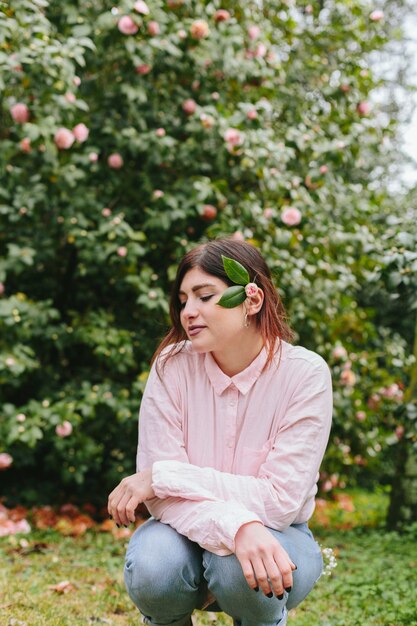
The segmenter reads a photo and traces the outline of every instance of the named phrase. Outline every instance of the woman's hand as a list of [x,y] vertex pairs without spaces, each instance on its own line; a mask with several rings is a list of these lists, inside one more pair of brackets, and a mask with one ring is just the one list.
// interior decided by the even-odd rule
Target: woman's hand
[[269,531],[259,522],[251,522],[240,527],[235,537],[235,554],[239,561],[248,584],[252,589],[257,590],[259,586],[265,595],[271,597],[274,593],[280,600],[285,590],[289,592],[292,587],[292,571],[296,569],[296,565],[292,561],[287,553]]
[[152,469],[148,468],[139,473],[134,474],[123,479],[120,483],[110,494],[108,500],[108,511],[110,516],[115,520],[116,524],[123,525],[128,525],[135,521],[135,511],[139,504],[156,497],[152,487]]

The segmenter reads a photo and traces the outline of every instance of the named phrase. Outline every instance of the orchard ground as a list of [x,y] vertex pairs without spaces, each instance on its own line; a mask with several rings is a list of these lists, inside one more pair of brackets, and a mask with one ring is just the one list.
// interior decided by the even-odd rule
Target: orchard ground
[[[417,611],[411,591],[417,582],[417,545],[415,528],[401,535],[382,529],[387,503],[387,494],[357,492],[352,494],[343,494],[342,500],[326,505],[320,503],[311,525],[320,544],[333,549],[337,559],[337,566],[329,576],[322,576],[311,595],[301,606],[290,613],[289,623],[298,626],[417,626]],[[123,580],[123,559],[128,537],[120,533],[118,538],[109,532],[97,532],[98,528],[89,530],[77,537],[63,536],[62,531],[66,532],[61,523],[60,530],[36,530],[26,535],[12,535],[1,540],[0,552],[3,565],[0,576],[0,606],[3,624],[25,626],[74,626],[99,623],[126,626],[140,623],[140,619],[125,590]],[[194,626],[205,626],[212,624],[231,626],[232,620],[224,614],[195,611],[193,618]]]

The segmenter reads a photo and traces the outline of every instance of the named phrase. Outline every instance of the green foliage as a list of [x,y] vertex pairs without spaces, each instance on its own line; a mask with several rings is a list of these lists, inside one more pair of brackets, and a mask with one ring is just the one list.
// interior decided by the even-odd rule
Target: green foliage
[[[392,201],[384,186],[384,168],[391,158],[388,139],[395,134],[395,118],[387,122],[367,100],[377,84],[368,57],[389,42],[389,21],[372,21],[370,5],[360,0],[328,2],[321,11],[319,4],[286,0],[262,3],[205,1],[168,3],[149,0],[149,15],[134,11],[133,2],[63,2],[40,0],[13,0],[3,9],[0,24],[0,175],[0,279],[1,283],[0,318],[1,445],[15,460],[6,473],[8,493],[13,497],[47,501],[70,494],[101,500],[123,474],[133,471],[136,442],[136,417],[151,355],[168,324],[166,296],[179,257],[202,238],[228,234],[251,241],[262,250],[273,271],[299,342],[323,355],[333,371],[336,419],[322,479],[325,489],[355,481],[371,484],[382,475],[388,481],[392,468],[390,443],[400,438],[402,396],[412,363],[408,327],[401,323],[384,291],[402,297],[415,271],[415,258],[403,252],[404,243],[388,258],[384,221],[393,214]],[[137,25],[137,34],[125,35],[117,27],[126,15]],[[219,8],[230,11],[228,19],[218,19]],[[19,114],[12,108],[19,102],[28,108]]]
[[[101,534],[90,531],[78,538],[62,537],[56,532],[35,532],[23,540],[13,536],[1,540],[0,549],[3,565],[0,577],[0,588],[3,599],[2,617],[6,622],[15,619],[44,626],[75,626],[106,619],[111,624],[131,625],[139,619],[137,611],[124,589],[122,565],[125,548],[124,541],[117,541],[107,533]],[[369,531],[358,529],[354,531],[341,531],[316,537],[320,543],[334,548],[338,565],[330,577],[323,576],[303,603],[290,613],[289,623],[294,626],[379,626],[391,624],[397,626],[416,626],[417,620],[414,597],[410,592],[416,579],[416,543],[414,534],[383,533],[380,529]],[[211,625],[215,616],[219,626],[231,626],[232,620],[223,613],[212,614],[195,610],[193,620],[199,626]],[[67,593],[57,594],[48,588],[64,580],[70,581],[74,587]],[[392,576],[393,584],[387,586],[387,571]]]

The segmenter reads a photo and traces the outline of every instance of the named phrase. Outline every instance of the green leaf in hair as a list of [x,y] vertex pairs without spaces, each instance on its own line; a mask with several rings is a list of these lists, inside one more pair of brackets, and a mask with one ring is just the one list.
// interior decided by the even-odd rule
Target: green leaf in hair
[[243,303],[246,299],[246,295],[244,287],[240,285],[235,285],[226,289],[217,303],[219,305],[226,308],[233,308]]
[[230,280],[238,285],[244,286],[250,282],[250,277],[248,272],[245,267],[235,260],[222,255],[223,264],[225,271],[227,275]]

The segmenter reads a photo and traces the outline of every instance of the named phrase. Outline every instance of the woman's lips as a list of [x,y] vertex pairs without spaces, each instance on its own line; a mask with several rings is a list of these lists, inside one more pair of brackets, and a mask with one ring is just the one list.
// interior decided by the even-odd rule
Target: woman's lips
[[191,337],[198,335],[201,331],[205,329],[205,326],[192,326],[194,327],[190,327],[188,331],[188,335]]

